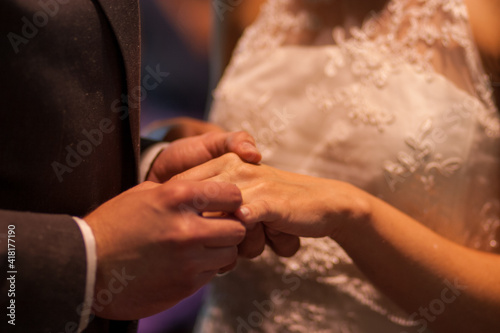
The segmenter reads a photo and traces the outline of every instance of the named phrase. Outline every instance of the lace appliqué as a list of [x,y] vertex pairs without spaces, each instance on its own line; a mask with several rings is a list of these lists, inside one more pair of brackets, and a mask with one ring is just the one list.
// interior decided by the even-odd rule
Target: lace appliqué
[[[427,191],[431,190],[435,184],[437,176],[450,177],[462,166],[463,162],[462,158],[456,157],[445,157],[435,151],[436,140],[432,134],[434,128],[430,119],[424,122],[415,136],[408,137],[405,142],[411,152],[400,152],[397,157],[397,161],[385,161],[384,170],[387,183],[392,192],[396,191],[398,183],[403,183],[409,179],[415,177],[422,183]],[[443,134],[437,134],[438,136]]]
[[362,84],[354,84],[348,87],[339,89],[334,91],[330,91],[315,85],[311,85],[306,88],[306,95],[309,101],[316,105],[318,109],[330,115],[334,108],[338,106],[342,106],[346,108],[348,117],[354,124],[361,123],[367,125],[376,127],[382,133],[385,127],[394,122],[395,118],[394,113],[378,108],[363,99]]
[[[367,18],[361,26],[348,29],[337,27],[332,30],[332,44],[337,47],[330,52],[324,68],[325,76],[330,77],[336,76],[339,69],[348,66],[353,74],[358,78],[360,83],[374,85],[380,88],[384,87],[389,77],[394,74],[404,65],[410,65],[418,72],[431,81],[439,70],[435,68],[434,62],[440,62],[439,49],[446,48],[463,58],[466,63],[476,95],[490,115],[486,118],[484,114],[480,120],[483,124],[494,121],[498,112],[493,100],[491,84],[488,77],[484,72],[468,21],[467,8],[463,0],[393,0],[378,14]],[[235,52],[234,63],[238,63],[254,52],[276,48],[289,43],[287,38],[291,33],[320,30],[321,26],[314,13],[304,9],[293,12],[289,9],[291,4],[311,2],[307,0],[270,0],[263,6],[261,14],[255,24],[246,31]],[[486,129],[496,128],[485,133],[489,136],[500,137],[500,129],[497,124],[490,125]],[[321,0],[312,2],[323,3],[333,3]]]
[[[266,260],[278,260],[280,265],[274,267],[280,267],[279,274],[298,276],[302,280],[314,280],[321,284],[330,286],[345,294],[349,295],[358,302],[403,327],[415,326],[417,322],[408,319],[407,315],[385,299],[373,285],[365,279],[353,264],[352,260],[338,244],[327,238],[320,239],[301,239],[301,250],[291,258],[279,258],[273,255]],[[308,331],[306,326],[309,321],[303,319],[308,318],[317,323],[325,322],[331,326],[332,322],[327,320],[327,310],[323,306],[307,303],[292,303],[289,307],[294,310],[290,316],[288,312],[282,314],[278,314],[274,319],[285,326],[291,332],[304,332]],[[348,318],[343,318],[346,320],[338,323],[346,332],[350,332]],[[326,326],[324,332],[331,332],[333,327]],[[315,327],[315,331],[323,332],[320,327]]]

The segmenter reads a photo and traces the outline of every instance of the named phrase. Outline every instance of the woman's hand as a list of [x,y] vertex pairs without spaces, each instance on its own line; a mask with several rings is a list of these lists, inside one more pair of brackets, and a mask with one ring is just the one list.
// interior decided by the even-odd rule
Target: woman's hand
[[227,182],[236,184],[242,192],[243,198],[243,206],[235,213],[246,225],[263,221],[271,234],[273,230],[288,234],[307,237],[319,237],[330,236],[335,238],[339,236],[342,226],[350,221],[366,219],[369,215],[369,208],[368,201],[364,199],[364,192],[346,183],[291,173],[283,171],[264,165],[256,165],[245,163],[235,153],[226,155],[183,173],[175,177],[176,179],[205,180]]
[[[444,238],[390,205],[349,184],[333,180],[322,179],[280,171],[268,166],[245,164],[235,154],[229,154],[179,175],[179,179],[211,180],[235,183],[242,190],[243,204],[235,214],[246,223],[261,221],[269,228],[290,234],[313,237],[330,236],[337,241],[365,275],[382,291],[420,323],[419,329],[429,327],[438,332],[500,332],[500,292],[500,256],[468,248]],[[450,286],[456,289],[458,295],[452,303],[446,303],[446,311],[432,317],[433,321],[423,321],[422,309],[426,309],[446,293],[450,292]]]

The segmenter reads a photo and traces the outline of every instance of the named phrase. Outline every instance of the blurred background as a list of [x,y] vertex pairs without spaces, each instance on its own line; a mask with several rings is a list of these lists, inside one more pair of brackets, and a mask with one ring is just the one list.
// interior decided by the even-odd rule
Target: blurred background
[[[204,120],[210,101],[211,92],[228,62],[233,49],[242,32],[255,18],[263,0],[141,0],[142,40],[142,72],[145,73],[148,66],[154,69],[159,65],[160,71],[170,73],[158,87],[148,92],[142,103],[141,124],[141,133],[146,136],[156,128],[154,121],[183,117],[190,117]],[[171,309],[157,315],[141,320],[139,324],[139,333],[192,333],[197,315],[202,305],[205,290],[203,289]]]
[[208,91],[209,69],[209,47],[212,33],[211,14],[211,1],[203,0],[141,0],[142,26],[142,71],[146,74],[146,67],[156,68],[159,63],[161,71],[171,73],[156,89],[149,91],[142,105],[142,112],[141,127],[146,128],[153,120],[184,116],[202,119],[205,110]]

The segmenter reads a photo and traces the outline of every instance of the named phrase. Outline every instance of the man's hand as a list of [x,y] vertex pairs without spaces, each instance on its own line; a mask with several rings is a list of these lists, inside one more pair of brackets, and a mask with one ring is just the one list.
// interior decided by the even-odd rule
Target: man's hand
[[[166,309],[194,292],[206,283],[222,268],[231,266],[237,260],[237,246],[245,237],[245,229],[240,222],[227,218],[206,218],[201,216],[200,212],[225,212],[230,214],[236,211],[241,203],[241,193],[235,185],[209,182],[171,181],[164,184],[146,182],[110,200],[84,218],[92,229],[96,238],[98,263],[93,310],[98,317],[120,320],[132,320],[152,315]],[[105,303],[102,295],[107,295]],[[121,282],[116,276],[122,276]]]
[[216,132],[211,132],[204,135],[182,139],[175,141],[159,154],[155,160],[147,177],[147,180],[161,183],[167,181],[173,176],[177,174],[199,165],[230,152],[237,154],[242,160],[252,163],[258,163],[262,157],[255,145],[255,141],[252,136],[245,132],[234,132],[230,133]]

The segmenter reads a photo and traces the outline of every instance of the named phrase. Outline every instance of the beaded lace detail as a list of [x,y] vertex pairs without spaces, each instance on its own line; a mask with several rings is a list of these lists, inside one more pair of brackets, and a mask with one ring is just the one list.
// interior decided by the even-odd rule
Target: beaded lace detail
[[385,165],[386,177],[388,184],[393,192],[396,190],[397,183],[403,182],[418,172],[418,178],[424,185],[426,190],[430,190],[434,187],[435,181],[435,174],[438,173],[443,176],[448,177],[455,173],[461,166],[463,162],[460,157],[444,157],[440,154],[435,152],[435,142],[429,137],[433,128],[432,121],[429,119],[424,122],[416,135],[408,137],[405,142],[411,152],[400,152],[397,157],[397,161],[386,161]]
[[[429,80],[433,79],[436,71],[448,77],[456,76],[456,73],[448,73],[441,63],[448,62],[441,53],[445,50],[450,54],[455,54],[467,63],[470,75],[464,83],[462,74],[455,84],[477,96],[486,107],[487,113],[483,112],[480,116],[488,135],[496,137],[500,136],[500,123],[496,116],[497,111],[493,99],[492,90],[488,75],[484,73],[469,27],[467,8],[462,0],[392,0],[381,13],[368,17],[361,26],[348,29],[341,27],[332,28],[332,44],[337,46],[342,51],[332,50],[329,54],[330,58],[325,65],[325,74],[329,77],[335,77],[339,68],[349,64],[353,74],[357,76],[362,84],[373,84],[379,87],[383,87],[388,77],[398,71],[402,64],[410,64],[420,72],[426,74]],[[322,29],[314,12],[308,11],[299,6],[296,12],[287,10],[291,5],[310,2],[335,4],[336,0],[309,1],[305,0],[276,0],[267,2],[263,7],[262,13],[256,23],[246,31],[234,54],[233,67],[254,53],[292,44],[290,36],[305,31]],[[327,6],[325,10],[333,10]]]

